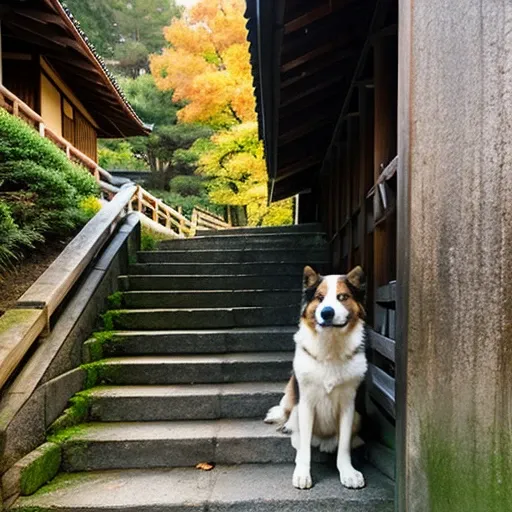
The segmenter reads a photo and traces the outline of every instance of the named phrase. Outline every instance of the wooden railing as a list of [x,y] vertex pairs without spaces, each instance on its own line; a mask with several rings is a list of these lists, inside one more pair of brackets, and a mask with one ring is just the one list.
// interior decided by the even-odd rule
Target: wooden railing
[[[198,228],[215,230],[231,228],[230,224],[220,217],[205,210],[196,207],[193,211],[191,219],[186,218],[181,212],[174,209],[142,188],[138,186],[129,207],[145,216],[173,235],[180,237],[195,237]],[[40,135],[53,141],[60,149],[64,151],[69,159],[82,165],[93,174],[100,186],[103,198],[110,201],[121,189],[113,183],[112,175],[102,168],[92,159],[80,151],[65,139],[46,126],[41,116],[4,86],[0,85],[0,106],[15,116],[24,120],[38,131]]]

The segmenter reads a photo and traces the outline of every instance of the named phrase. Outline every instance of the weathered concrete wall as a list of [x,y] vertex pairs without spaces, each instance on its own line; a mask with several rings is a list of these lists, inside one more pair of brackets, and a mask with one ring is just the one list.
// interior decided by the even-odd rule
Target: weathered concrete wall
[[406,357],[399,358],[407,381],[405,458],[398,471],[405,471],[405,486],[400,487],[401,509],[410,512],[510,512],[512,505],[512,5],[510,0],[467,0],[455,3],[444,0],[401,0],[400,49],[399,148],[403,198],[400,229],[406,228],[398,279],[409,279],[408,295],[401,292],[408,308],[407,326],[399,341],[408,343]]

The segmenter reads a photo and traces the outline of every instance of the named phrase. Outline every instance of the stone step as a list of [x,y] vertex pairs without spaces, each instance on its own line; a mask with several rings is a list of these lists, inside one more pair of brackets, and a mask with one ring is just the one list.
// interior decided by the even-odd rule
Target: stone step
[[86,392],[87,398],[90,402],[90,417],[93,421],[108,422],[127,422],[218,419],[223,418],[252,418],[263,419],[269,408],[277,404],[282,397],[286,382],[254,382],[252,383],[217,384],[205,384],[158,386],[118,386],[94,388]]
[[393,512],[394,487],[392,482],[369,465],[361,467],[367,481],[367,487],[356,491],[342,488],[335,468],[313,463],[312,474],[315,484],[309,491],[297,491],[291,484],[293,464],[252,464],[233,466],[217,466],[213,471],[207,472],[189,468],[103,471],[73,474],[62,474],[48,486],[33,496],[19,499],[12,509],[18,512],[86,512],[105,512],[115,510],[129,512],[307,512],[315,511],[330,512]]
[[159,249],[238,249],[267,247],[266,248],[295,250],[297,248],[317,247],[318,249],[325,248],[326,242],[324,233],[320,233],[308,234],[297,233],[285,234],[251,234],[197,237],[186,239],[166,240],[159,243]]
[[188,263],[176,262],[174,263],[140,263],[129,266],[129,274],[138,275],[244,275],[248,274],[263,275],[286,275],[297,276],[299,284],[305,266],[301,263],[276,263],[272,262],[250,263]]
[[319,223],[308,223],[303,224],[284,226],[250,227],[242,227],[220,230],[215,231],[211,230],[197,230],[197,236],[218,236],[250,234],[277,234],[300,233],[317,233],[322,231],[322,225]]
[[293,306],[273,307],[207,308],[185,309],[139,309],[110,311],[107,315],[111,320],[111,325],[109,329],[140,330],[154,330],[224,328],[263,326],[284,326],[297,324],[300,316],[299,303]]
[[297,249],[290,251],[287,249],[270,249],[252,248],[244,250],[228,249],[203,250],[205,249],[171,250],[145,251],[138,252],[138,261],[141,263],[172,263],[176,262],[187,263],[246,263],[267,262],[269,261],[277,263],[300,263],[301,265],[327,262],[329,257],[326,248],[322,249],[311,247],[312,248]]
[[286,304],[299,306],[301,299],[301,289],[286,291],[244,290],[220,290],[200,291],[196,290],[174,291],[140,291],[124,292],[122,296],[122,308],[196,308],[219,307],[246,307],[263,306],[274,307]]
[[[296,327],[261,327],[257,328],[207,330],[167,331],[116,331],[111,333],[111,339],[102,344],[103,353],[104,357],[112,357],[137,355],[178,354],[212,354],[254,352],[282,352],[294,350],[293,336],[297,329]],[[85,360],[90,361],[90,348],[96,341],[89,341],[84,344]]]
[[296,288],[301,285],[302,278],[298,276],[291,276],[269,275],[262,276],[258,275],[227,275],[223,276],[219,275],[214,276],[208,275],[180,275],[142,276],[130,275],[130,276],[119,276],[120,287],[122,291],[163,290],[244,290],[251,289],[288,291]]
[[[202,462],[213,462],[219,464],[274,463],[289,463],[295,460],[295,451],[292,447],[289,437],[277,432],[275,426],[266,424],[260,419],[223,419],[217,420],[154,422],[86,423],[60,433],[62,452],[62,471],[69,472],[115,469],[137,469],[183,467],[193,467]],[[333,456],[314,451],[315,461],[327,461]]]
[[291,373],[293,352],[274,352],[272,353],[243,353],[200,355],[150,356],[125,357],[104,359],[94,366],[93,370],[97,378],[97,384],[138,385],[182,384],[203,383],[213,383],[269,381],[280,382]]

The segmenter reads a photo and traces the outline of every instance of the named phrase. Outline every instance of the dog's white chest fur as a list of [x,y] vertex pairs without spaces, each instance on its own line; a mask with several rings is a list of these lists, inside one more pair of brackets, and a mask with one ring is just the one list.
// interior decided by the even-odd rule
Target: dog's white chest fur
[[318,400],[325,394],[330,395],[335,388],[347,387],[350,392],[356,389],[364,377],[367,369],[367,362],[364,353],[357,352],[357,348],[361,345],[363,338],[363,326],[362,321],[345,340],[341,347],[334,338],[337,334],[335,329],[320,333],[314,333],[307,327],[302,324],[294,338],[296,343],[296,351],[294,361],[294,371],[300,385],[300,392],[306,395],[314,394]]

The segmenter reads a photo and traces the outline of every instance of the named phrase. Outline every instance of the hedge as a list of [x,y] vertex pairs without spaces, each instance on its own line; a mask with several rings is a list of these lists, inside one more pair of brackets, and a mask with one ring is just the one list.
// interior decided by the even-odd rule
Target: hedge
[[82,225],[95,213],[94,201],[89,198],[98,196],[99,190],[94,177],[85,169],[67,159],[66,155],[50,141],[41,137],[35,130],[23,121],[0,109],[0,274],[8,269],[16,259],[20,258],[37,244],[43,242],[49,236],[61,238],[69,235]]

